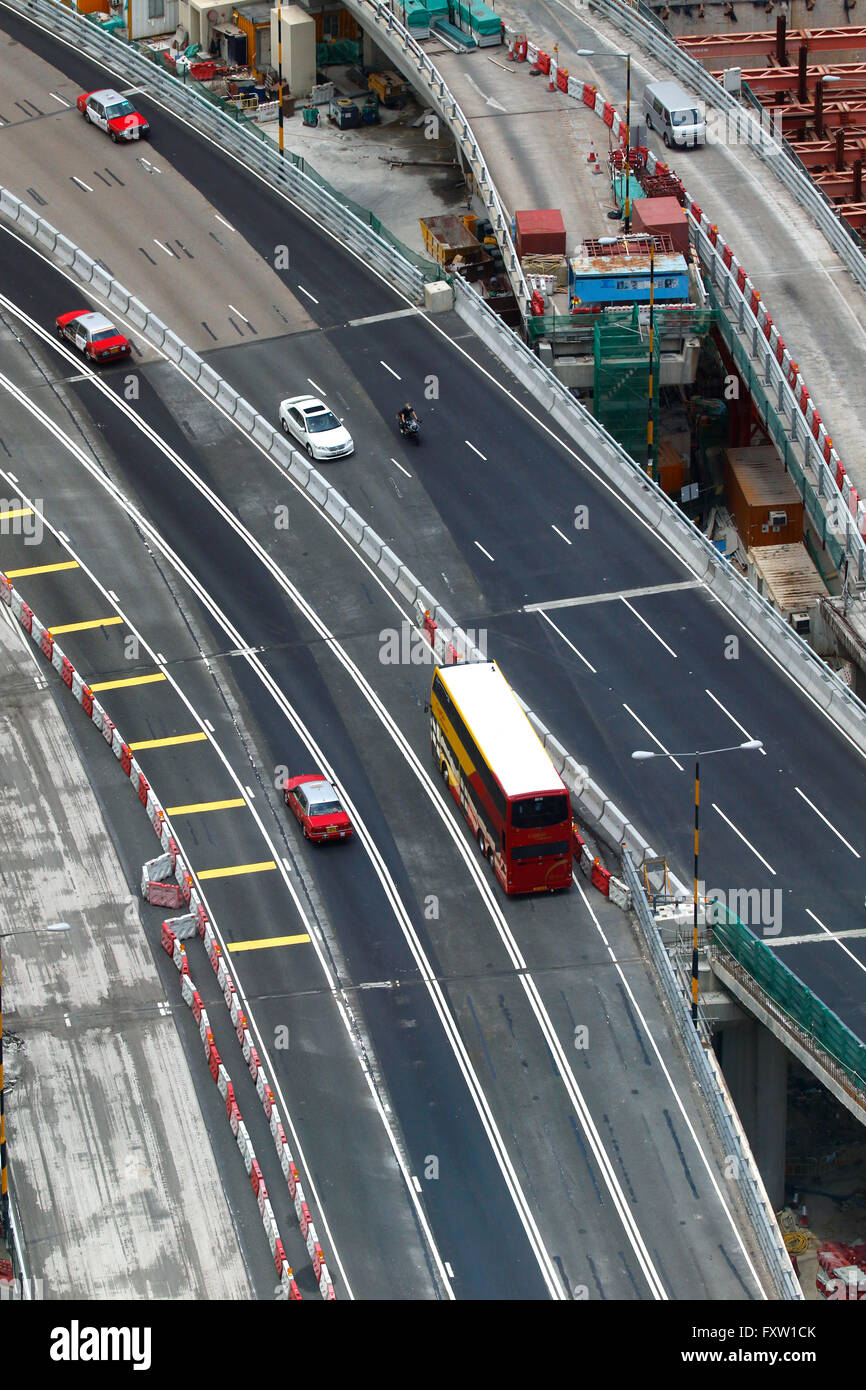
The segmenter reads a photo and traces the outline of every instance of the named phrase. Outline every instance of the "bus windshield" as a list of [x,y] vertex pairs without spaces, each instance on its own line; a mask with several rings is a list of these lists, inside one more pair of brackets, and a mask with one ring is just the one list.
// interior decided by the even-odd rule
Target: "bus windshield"
[[561,823],[569,818],[569,804],[567,796],[556,794],[546,796],[532,797],[516,800],[511,803],[511,826],[515,829],[526,829],[547,828]]

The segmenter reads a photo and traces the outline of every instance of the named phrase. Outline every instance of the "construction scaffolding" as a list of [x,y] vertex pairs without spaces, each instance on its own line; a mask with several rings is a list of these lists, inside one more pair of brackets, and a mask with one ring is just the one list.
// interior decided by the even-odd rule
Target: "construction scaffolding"
[[[635,305],[628,320],[619,315],[617,321],[597,322],[594,326],[593,412],[597,420],[638,463],[648,466],[649,378],[650,359],[648,311]],[[654,334],[652,379],[653,383],[652,413],[654,445],[652,463],[654,477],[657,466],[661,334],[657,330]]]

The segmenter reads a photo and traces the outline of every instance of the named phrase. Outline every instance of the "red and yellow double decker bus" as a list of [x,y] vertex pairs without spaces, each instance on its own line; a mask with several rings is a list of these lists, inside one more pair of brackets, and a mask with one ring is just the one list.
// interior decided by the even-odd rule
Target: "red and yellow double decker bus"
[[569,888],[572,880],[572,818],[568,791],[495,662],[459,664],[435,669],[431,693],[431,748],[441,773],[507,894],[516,894]]

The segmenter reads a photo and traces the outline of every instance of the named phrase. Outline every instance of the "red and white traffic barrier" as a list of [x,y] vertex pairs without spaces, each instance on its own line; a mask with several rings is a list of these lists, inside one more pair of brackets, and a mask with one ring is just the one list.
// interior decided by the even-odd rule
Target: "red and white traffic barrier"
[[[235,1009],[236,991],[192,877],[171,834],[165,812],[116,726],[62,651],[5,575],[0,574],[0,597],[57,671],[77,702],[105,738],[133,786],[161,844],[164,853],[142,867],[141,894],[151,902],[174,887],[170,905],[190,908],[184,916],[163,922],[161,942],[181,975],[181,993],[198,1023],[209,1067],[226,1103],[227,1114],[252,1182],[254,1153],[234,1099],[233,1088],[218,1053],[201,1000],[190,978],[183,939],[196,934],[203,938],[215,971],[221,970],[221,985],[230,1011]],[[334,1288],[297,1175],[273,1101],[273,1092],[267,1087],[255,1049],[248,1040],[244,1054],[268,1118],[283,1172],[290,1168],[289,1189],[323,1299],[335,1300]],[[267,1196],[262,1183],[254,1188],[278,1275],[289,1300],[301,1298],[281,1242]],[[238,1039],[249,1038],[245,1022]],[[301,1192],[302,1211],[295,1201],[296,1190]]]
[[235,1098],[233,1085],[215,1044],[207,1013],[190,975],[185,948],[174,927],[179,927],[188,934],[196,934],[196,920],[191,913],[182,918],[166,920],[162,925],[161,940],[163,947],[171,957],[181,976],[181,990],[184,1001],[191,1009],[198,1026],[209,1068],[225,1105],[227,1118],[254,1192],[263,1226],[279,1280],[288,1301],[301,1301],[302,1297],[285,1253],[259,1164]]

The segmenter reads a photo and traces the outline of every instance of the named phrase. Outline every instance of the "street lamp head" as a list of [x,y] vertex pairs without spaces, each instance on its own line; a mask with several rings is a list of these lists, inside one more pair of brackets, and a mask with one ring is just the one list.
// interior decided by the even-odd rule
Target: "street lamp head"
[[762,741],[757,739],[747,741],[740,744],[739,747],[744,750],[752,751],[757,750],[762,748]]
[[632,759],[637,760],[645,760],[653,758],[657,756],[654,752],[643,750],[634,750],[631,755]]

